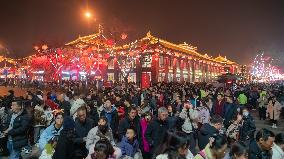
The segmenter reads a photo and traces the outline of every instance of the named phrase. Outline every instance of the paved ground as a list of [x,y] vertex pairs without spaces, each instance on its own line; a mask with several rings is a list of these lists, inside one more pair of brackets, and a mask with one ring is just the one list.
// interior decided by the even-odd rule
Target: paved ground
[[9,90],[14,90],[16,96],[23,96],[25,94],[25,90],[23,89],[18,88],[14,88],[8,87],[0,86],[0,96],[8,95],[7,94]]

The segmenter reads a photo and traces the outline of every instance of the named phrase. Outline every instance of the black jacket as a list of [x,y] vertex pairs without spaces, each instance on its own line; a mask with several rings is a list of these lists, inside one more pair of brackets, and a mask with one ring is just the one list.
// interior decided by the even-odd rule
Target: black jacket
[[168,123],[166,119],[166,121],[162,121],[158,119],[154,119],[148,126],[145,133],[145,137],[149,144],[152,152],[156,150],[154,149],[159,146],[161,143],[169,127],[168,128]]
[[3,106],[4,106],[6,110],[10,110],[11,109],[11,105],[14,98],[14,96],[15,95],[11,94],[9,95],[5,97],[4,96],[3,102]]
[[137,117],[132,121],[130,120],[128,115],[122,119],[119,124],[118,132],[119,134],[119,138],[122,139],[126,134],[127,129],[131,127],[135,128],[135,130],[137,134],[137,136],[136,134],[138,140],[140,141],[141,133],[139,118]]
[[93,128],[94,124],[94,121],[92,119],[88,118],[87,117],[85,123],[81,123],[78,118],[75,121],[75,140],[74,138],[75,147],[76,157],[81,158],[85,158],[88,154],[88,150],[86,148],[86,142],[82,139],[85,137],[87,137],[89,131]]
[[60,134],[55,150],[55,151],[52,158],[55,159],[78,159],[75,155],[75,145],[74,141],[75,133],[73,130],[67,130],[63,129]]
[[58,100],[59,107],[60,109],[64,109],[64,116],[70,116],[70,112],[71,106],[70,102],[64,100],[63,102],[59,102]]
[[219,132],[216,128],[207,123],[205,123],[200,129],[199,133],[198,134],[198,145],[200,150],[204,149],[205,147],[209,142],[209,138],[214,134],[218,134]]
[[245,117],[243,118],[244,122],[243,120],[243,124],[240,128],[240,140],[242,141],[246,141],[246,140],[254,138],[254,134],[256,130],[255,122],[254,121],[252,117],[251,116],[250,114],[248,117]]
[[[27,145],[28,144],[28,140],[27,133],[28,130],[31,125],[31,120],[28,115],[25,109],[23,109],[21,113],[16,117],[13,124],[13,128],[8,132],[8,135],[12,137],[13,143],[13,148],[18,150]],[[8,128],[12,117],[12,114],[9,114],[7,120],[6,125],[6,129]]]
[[256,141],[257,140],[251,140],[250,144],[249,145],[249,159],[271,159],[272,157],[272,153],[269,151],[262,151],[260,147],[258,145]]

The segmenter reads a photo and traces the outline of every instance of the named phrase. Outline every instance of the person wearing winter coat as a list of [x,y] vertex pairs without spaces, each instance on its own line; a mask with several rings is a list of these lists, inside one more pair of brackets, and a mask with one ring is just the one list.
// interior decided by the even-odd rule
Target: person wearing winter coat
[[34,109],[34,116],[33,120],[34,124],[33,122],[34,132],[34,140],[35,144],[37,142],[40,135],[46,126],[47,120],[47,118],[44,112],[45,110],[43,108],[44,105],[36,105]]
[[215,114],[220,115],[223,119],[224,115],[223,113],[224,109],[224,102],[225,104],[223,94],[218,94],[217,96],[217,100],[214,102],[212,110],[212,113]]
[[86,107],[83,106],[78,108],[76,113],[77,117],[75,121],[75,137],[74,141],[75,145],[75,156],[78,158],[84,158],[88,155],[88,151],[86,148],[86,143],[88,132],[92,129],[94,125],[94,121],[92,119],[88,118],[87,117],[87,112]]
[[54,101],[51,96],[51,92],[48,92],[47,96],[47,100],[45,101],[45,105],[52,110],[55,110],[59,108],[59,105],[56,103]]
[[198,109],[197,107],[198,113],[198,122],[202,125],[206,123],[209,123],[210,115],[210,110],[206,103],[203,101],[201,101],[200,105],[201,105]]
[[259,96],[260,96],[258,100],[259,105],[258,109],[259,113],[259,119],[262,120],[262,119],[265,120],[266,118],[266,111],[267,107],[266,109],[268,103],[267,94],[266,96],[266,91],[262,91]]
[[271,97],[271,98],[268,103],[267,110],[268,115],[270,119],[272,122],[272,128],[277,128],[277,121],[279,120],[282,108],[282,105],[277,101],[275,96]]
[[57,102],[59,106],[59,109],[63,109],[64,111],[64,117],[66,116],[70,116],[70,112],[71,106],[70,102],[66,101],[64,97],[66,96],[64,94],[60,94],[57,98]]
[[139,118],[137,114],[137,110],[136,107],[130,107],[129,110],[128,115],[121,120],[119,124],[118,130],[119,136],[119,137],[121,140],[124,135],[125,137],[126,131],[127,129],[131,127],[135,128],[135,132],[139,132],[137,133],[136,134],[137,139],[141,139],[140,131]]
[[108,124],[110,127],[114,136],[117,136],[118,130],[119,121],[118,117],[118,113],[116,109],[112,104],[110,99],[107,99],[104,104],[103,109],[100,115],[101,116],[105,116],[107,118]]
[[274,143],[275,137],[274,133],[268,129],[262,128],[257,133],[255,137],[255,139],[252,139],[249,144],[249,148],[248,157],[250,159],[271,159],[272,157],[272,148]]
[[153,154],[155,150],[159,145],[161,142],[161,141],[166,134],[166,131],[169,129],[167,121],[168,113],[167,109],[164,107],[162,107],[158,109],[158,118],[154,119],[148,126],[145,135],[145,137],[150,146],[151,155],[152,154]]
[[113,135],[111,129],[108,125],[107,118],[103,116],[101,117],[100,118],[98,124],[99,125],[91,129],[88,133],[86,140],[86,147],[90,152],[90,150],[96,143],[97,142],[101,139],[105,139],[109,140],[110,143],[114,146],[115,146],[115,141],[114,143]]
[[272,148],[272,159],[284,159],[284,133],[280,133],[276,135],[275,138],[274,144]]
[[17,100],[19,101],[13,101],[11,107],[11,109],[12,113],[8,115],[7,121],[5,125],[6,125],[6,130],[2,132],[8,137],[7,147],[10,153],[10,158],[17,159],[20,157],[20,152],[21,148],[28,145],[28,140],[27,133],[28,129],[31,125],[30,122],[31,120],[26,111],[22,106],[23,105],[21,100]]
[[127,128],[126,134],[127,135],[123,136],[122,140],[119,145],[120,150],[121,148],[122,157],[130,157],[135,158],[133,157],[138,154],[135,153],[139,153],[140,152],[139,148],[139,144],[137,139],[136,138],[136,133],[134,128],[132,126],[131,128]]
[[196,133],[195,129],[197,129],[197,125],[196,123],[199,115],[197,110],[195,109],[193,109],[193,107],[191,103],[187,102],[188,103],[185,103],[181,112],[179,116],[182,119],[184,119],[184,122],[182,126],[182,131],[186,133],[191,142],[190,141],[190,146],[189,148],[192,153],[195,154],[196,141],[195,134]]
[[168,105],[167,107],[168,111],[169,114],[167,119],[168,123],[169,129],[176,129],[177,127],[177,122],[179,117],[178,117],[179,115],[173,107],[172,105]]
[[38,144],[40,151],[42,151],[47,143],[48,143],[49,140],[56,136],[59,136],[61,131],[62,131],[63,127],[63,112],[56,112],[54,115],[55,122],[53,123],[44,130],[40,136],[38,143]]
[[56,146],[55,151],[53,155],[53,159],[78,159],[75,155],[75,141],[74,143],[75,135],[75,123],[73,119],[71,117],[67,116],[64,119],[63,124],[63,128],[61,132],[59,138],[58,136],[58,141]]
[[233,142],[238,141],[239,139],[239,133],[242,122],[242,115],[240,114],[238,114],[237,113],[236,118],[230,125],[227,129],[226,132],[226,134],[230,143]]
[[244,108],[242,111],[242,117],[243,115],[242,119],[243,119],[240,129],[240,140],[246,143],[250,141],[250,139],[254,138],[254,134],[256,130],[255,122],[252,116],[249,112],[247,108]]
[[226,101],[224,105],[223,113],[224,119],[224,124],[225,128],[228,128],[230,124],[230,123],[235,115],[237,114],[237,106],[234,102],[233,104],[233,100],[231,96],[226,96]]
[[210,123],[206,123],[201,127],[199,132],[198,135],[198,145],[200,150],[204,149],[207,144],[208,144],[209,140],[210,137],[214,134],[219,134],[219,131],[222,127],[223,120],[221,116],[217,115],[213,115],[210,120]]
[[140,121],[141,131],[142,141],[142,145],[143,147],[142,152],[143,158],[147,159],[150,158],[150,146],[145,136],[146,131],[148,126],[152,119],[152,117],[150,113],[151,112],[146,112],[148,113],[143,114],[143,116],[141,120]]
[[194,158],[195,159],[222,159],[226,156],[225,155],[227,148],[227,143],[226,136],[219,134],[212,134],[209,139],[208,143],[205,148],[200,151]]
[[108,125],[107,119],[105,116],[101,116],[98,123],[98,126],[95,127],[90,130],[87,136],[86,143],[86,147],[89,151],[89,154],[87,158],[90,158],[91,155],[94,151],[95,145],[101,140],[105,140],[109,141],[112,145],[114,149],[114,153],[113,153],[118,159],[121,155],[121,150],[117,147],[116,146],[111,129]]

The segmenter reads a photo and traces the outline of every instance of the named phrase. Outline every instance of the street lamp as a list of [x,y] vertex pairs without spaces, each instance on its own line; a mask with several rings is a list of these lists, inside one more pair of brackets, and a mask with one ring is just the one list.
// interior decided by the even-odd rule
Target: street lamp
[[91,18],[92,15],[91,14],[88,10],[86,13],[85,11],[85,17],[87,18]]

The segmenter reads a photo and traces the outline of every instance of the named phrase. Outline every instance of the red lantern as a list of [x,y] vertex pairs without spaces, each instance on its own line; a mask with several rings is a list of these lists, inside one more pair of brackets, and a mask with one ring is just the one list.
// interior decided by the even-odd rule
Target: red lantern
[[109,38],[106,42],[106,44],[111,46],[114,45],[114,40],[110,39]]
[[88,53],[91,53],[92,52],[92,48],[90,46],[87,50]]
[[123,33],[121,35],[121,39],[124,40],[127,38],[127,34]]

